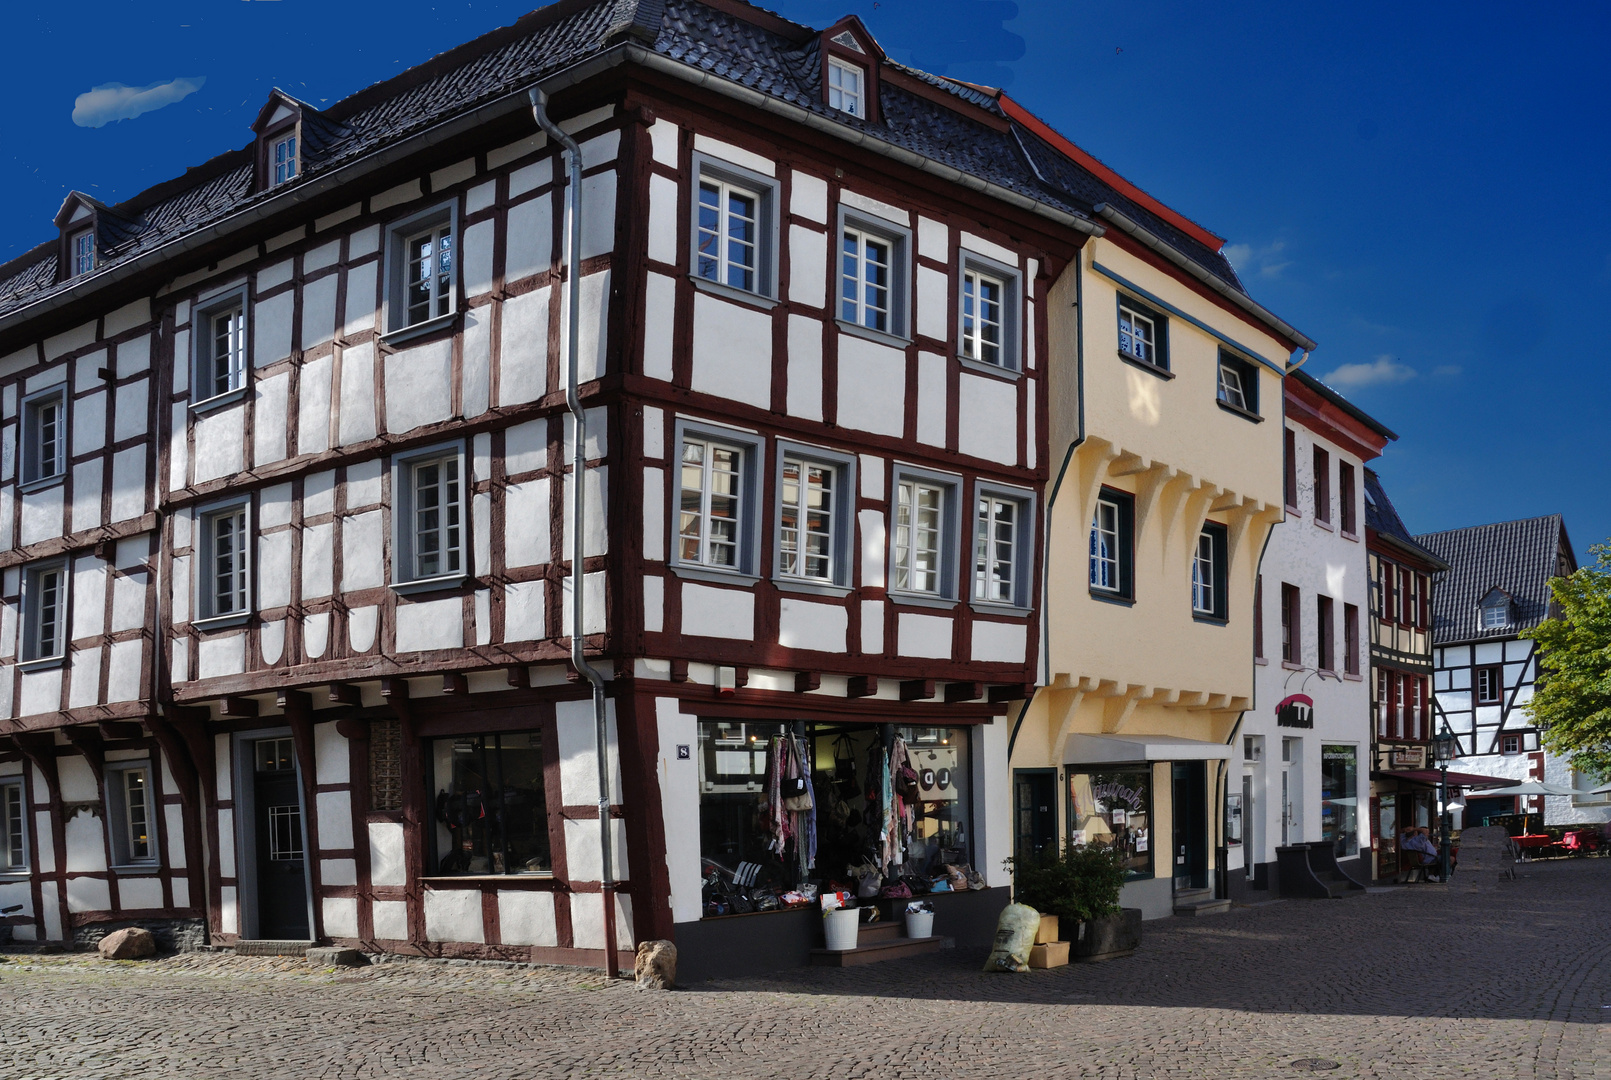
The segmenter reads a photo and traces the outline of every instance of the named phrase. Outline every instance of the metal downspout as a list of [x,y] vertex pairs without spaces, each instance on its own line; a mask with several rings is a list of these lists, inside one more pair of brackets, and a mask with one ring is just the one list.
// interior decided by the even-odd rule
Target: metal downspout
[[579,397],[579,359],[582,163],[579,144],[548,117],[546,92],[534,86],[528,93],[536,123],[570,155],[568,187],[570,226],[566,265],[569,313],[566,340],[566,405],[573,419],[571,452],[572,464],[570,577],[571,581],[571,660],[578,673],[591,685],[595,724],[598,779],[598,807],[601,851],[601,888],[603,904],[605,966],[608,977],[615,977],[619,970],[615,938],[615,882],[613,878],[610,779],[604,676],[585,659],[584,526],[586,519],[586,416]]

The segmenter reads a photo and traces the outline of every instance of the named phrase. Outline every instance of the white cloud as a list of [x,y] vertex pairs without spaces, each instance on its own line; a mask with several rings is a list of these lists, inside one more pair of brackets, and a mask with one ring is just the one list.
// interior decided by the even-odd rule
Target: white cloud
[[205,77],[179,77],[166,82],[154,83],[144,87],[131,87],[118,83],[105,83],[77,97],[72,115],[73,122],[80,127],[98,128],[110,122],[136,118],[144,113],[156,110],[179,101],[200,89],[206,81]]
[[1222,252],[1239,274],[1254,272],[1265,278],[1277,278],[1291,263],[1291,259],[1282,258],[1286,246],[1284,241],[1276,241],[1257,250],[1249,244],[1239,243],[1225,245]]
[[1325,382],[1339,389],[1355,389],[1374,386],[1403,383],[1416,377],[1416,370],[1399,363],[1384,353],[1368,363],[1343,364],[1324,377]]

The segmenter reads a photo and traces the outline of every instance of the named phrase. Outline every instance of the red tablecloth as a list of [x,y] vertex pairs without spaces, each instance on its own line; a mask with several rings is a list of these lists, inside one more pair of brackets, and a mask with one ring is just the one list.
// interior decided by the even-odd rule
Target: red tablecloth
[[1554,837],[1547,834],[1538,834],[1536,835],[1523,835],[1512,838],[1518,845],[1524,848],[1542,848],[1557,842]]

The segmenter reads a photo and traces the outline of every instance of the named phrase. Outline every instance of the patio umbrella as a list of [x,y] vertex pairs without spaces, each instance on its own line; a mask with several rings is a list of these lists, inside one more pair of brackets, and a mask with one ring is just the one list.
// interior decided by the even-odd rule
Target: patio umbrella
[[1534,780],[1530,780],[1507,787],[1485,790],[1479,793],[1482,797],[1527,796],[1567,796],[1583,794],[1571,788]]

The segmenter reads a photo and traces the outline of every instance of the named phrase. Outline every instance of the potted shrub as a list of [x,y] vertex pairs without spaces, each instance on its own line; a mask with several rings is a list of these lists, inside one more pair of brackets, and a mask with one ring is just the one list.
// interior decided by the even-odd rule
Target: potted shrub
[[1062,937],[1071,941],[1071,955],[1079,960],[1105,959],[1131,952],[1140,945],[1141,910],[1120,908],[1119,895],[1127,876],[1122,853],[1099,844],[1067,845],[1059,852],[1048,848],[1032,860],[1012,861],[1015,901],[1059,918]]

